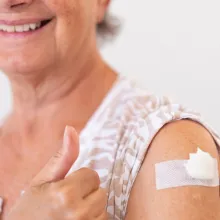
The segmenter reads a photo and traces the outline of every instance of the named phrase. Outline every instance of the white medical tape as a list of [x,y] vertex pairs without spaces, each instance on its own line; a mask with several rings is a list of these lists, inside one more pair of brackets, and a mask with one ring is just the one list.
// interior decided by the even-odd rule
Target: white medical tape
[[[188,172],[187,167],[188,162],[189,164],[189,160],[179,160],[167,161],[155,164],[156,178],[156,189],[158,190],[176,187],[187,186],[201,186],[216,187],[220,185],[220,182],[218,168],[218,164],[217,159],[213,159],[213,166],[211,170],[210,168],[210,172],[212,172],[212,177],[211,179],[209,174],[208,178],[204,178],[205,176],[204,174],[203,178],[198,178],[198,176],[194,176],[190,175],[190,172]],[[195,167],[192,167],[194,172],[195,171]],[[200,174],[199,170],[197,174]],[[199,167],[196,168],[199,169]],[[202,168],[201,166],[200,169]]]

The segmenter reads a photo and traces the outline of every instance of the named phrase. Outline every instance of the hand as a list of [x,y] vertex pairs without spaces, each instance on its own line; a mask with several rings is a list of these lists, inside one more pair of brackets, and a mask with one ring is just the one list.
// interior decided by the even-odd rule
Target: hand
[[65,132],[63,148],[53,157],[39,174],[33,180],[30,187],[18,201],[9,214],[7,219],[10,220],[67,220],[88,220],[92,219],[103,220],[107,220],[106,206],[107,198],[105,191],[103,189],[99,188],[100,182],[98,175],[96,172],[86,168],[79,170],[65,177],[67,173],[78,156],[79,148],[78,138],[76,133],[73,128],[67,127]]

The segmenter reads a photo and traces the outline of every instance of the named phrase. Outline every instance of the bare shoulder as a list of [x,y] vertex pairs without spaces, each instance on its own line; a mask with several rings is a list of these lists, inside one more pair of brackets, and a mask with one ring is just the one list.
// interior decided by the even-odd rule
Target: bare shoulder
[[188,186],[159,190],[156,189],[155,164],[163,161],[174,160],[185,160],[189,158],[189,153],[196,152],[198,147],[204,151],[209,153],[212,157],[216,158],[219,165],[219,155],[216,144],[210,133],[200,124],[189,120],[180,120],[168,124],[162,128],[152,142],[149,150],[135,183],[131,193],[127,210],[127,215],[126,220],[136,219],[155,220],[163,219],[166,220],[186,220],[216,220],[220,219],[220,208],[219,187]]
[[190,153],[195,152],[198,147],[205,151],[210,153],[214,157],[218,157],[217,147],[213,138],[211,134],[200,124],[196,122],[189,120],[179,120],[181,121],[176,121],[168,124],[163,127],[152,142],[149,152],[148,157],[156,162],[160,162],[163,160],[167,160],[171,159],[172,160],[176,158],[182,157],[178,159],[188,159]]

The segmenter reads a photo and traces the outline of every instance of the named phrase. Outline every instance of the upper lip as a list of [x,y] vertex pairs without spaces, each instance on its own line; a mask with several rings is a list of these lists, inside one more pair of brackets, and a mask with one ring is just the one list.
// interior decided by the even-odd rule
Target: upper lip
[[36,23],[47,20],[51,20],[53,18],[33,18],[31,19],[24,19],[10,20],[6,20],[0,19],[0,25],[22,25]]

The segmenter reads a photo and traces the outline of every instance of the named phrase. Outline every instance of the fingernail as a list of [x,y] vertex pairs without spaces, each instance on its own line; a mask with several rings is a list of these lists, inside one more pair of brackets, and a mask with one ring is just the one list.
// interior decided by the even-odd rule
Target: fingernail
[[67,126],[65,128],[63,141],[63,145],[66,146],[70,145],[70,128],[71,127]]
[[64,136],[64,146],[67,146],[71,144],[71,141],[75,140],[75,137],[78,137],[78,135],[75,129],[71,126],[67,126],[65,127]]

